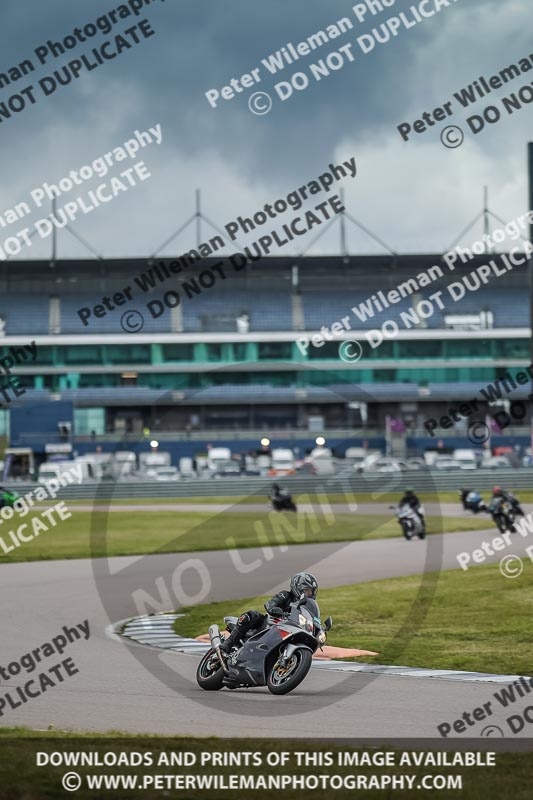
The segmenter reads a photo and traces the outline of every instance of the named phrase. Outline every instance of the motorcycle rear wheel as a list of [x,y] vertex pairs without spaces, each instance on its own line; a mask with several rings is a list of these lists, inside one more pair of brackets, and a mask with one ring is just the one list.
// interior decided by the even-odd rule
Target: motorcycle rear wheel
[[302,648],[298,648],[294,653],[287,666],[281,667],[277,661],[272,667],[269,672],[267,680],[267,687],[272,694],[279,695],[284,695],[290,692],[298,686],[308,674],[312,661],[312,655],[309,650]]
[[216,655],[214,650],[210,649],[203,657],[198,666],[196,674],[197,684],[203,689],[207,691],[216,691],[221,689],[225,673],[221,665],[219,669],[210,669],[210,665]]

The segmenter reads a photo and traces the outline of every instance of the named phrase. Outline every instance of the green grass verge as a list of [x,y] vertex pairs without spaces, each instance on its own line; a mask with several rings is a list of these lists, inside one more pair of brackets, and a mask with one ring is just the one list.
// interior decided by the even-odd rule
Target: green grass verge
[[[272,512],[217,512],[199,512],[139,511],[135,513],[118,511],[114,513],[77,511],[72,507],[72,516],[6,555],[0,545],[0,563],[22,561],[130,555],[160,552],[182,552],[226,549],[231,547],[246,548],[266,545],[265,536],[270,544],[301,544],[395,537],[401,535],[399,524],[391,515],[353,514],[322,516],[301,513],[297,515]],[[486,518],[428,518],[428,532],[451,532],[482,529],[490,525]],[[0,526],[0,536],[6,545],[12,545],[8,535],[9,530],[18,526],[3,522]],[[29,524],[23,535],[31,535],[31,520],[34,515],[27,514],[23,521]],[[95,530],[92,548],[90,530]]]
[[[486,800],[491,797],[500,800],[530,800],[533,774],[533,757],[531,753],[497,753],[495,767],[450,767],[399,765],[393,767],[365,766],[355,767],[337,766],[338,754],[353,751],[372,753],[376,748],[332,744],[301,740],[165,738],[115,734],[112,739],[85,734],[40,734],[38,739],[31,731],[1,730],[2,752],[0,763],[0,800],[46,800],[69,796],[61,788],[61,778],[71,767],[37,767],[36,752],[53,753],[78,751],[103,755],[107,752],[134,753],[151,756],[152,766],[134,767],[81,767],[76,770],[83,778],[87,775],[140,775],[215,774],[227,777],[232,774],[261,775],[268,773],[294,774],[300,777],[311,775],[410,775],[415,777],[413,789],[387,787],[383,790],[341,789],[330,794],[340,800],[357,797],[394,798],[406,800],[415,796],[421,800],[447,799],[459,797],[465,800]],[[154,800],[164,797],[211,800],[215,797],[271,799],[273,794],[264,790],[236,792],[205,790],[163,790],[158,787],[132,793],[132,789],[89,790],[83,785],[73,796],[82,800],[109,797],[125,800],[138,797]],[[261,754],[263,765],[255,767],[198,766],[202,753],[238,753],[245,750]],[[462,790],[448,790],[422,789],[417,786],[425,775],[462,775]],[[296,752],[326,752],[331,754],[333,767],[297,766]],[[159,765],[160,753],[184,752],[195,754],[196,765],[188,768]],[[305,797],[326,797],[326,792],[287,788],[283,790],[283,797],[289,800]],[[282,751],[290,755],[287,767],[269,767],[265,764],[267,752],[278,754]],[[379,751],[395,752],[398,765],[401,751],[412,752],[412,748],[380,746]],[[439,750],[439,742],[434,740],[424,749]]]
[[[497,564],[476,567],[465,572],[460,570],[397,578],[320,590],[319,599],[322,616],[332,615],[334,626],[328,637],[328,643],[333,646],[365,649],[379,653],[376,657],[363,657],[365,663],[392,664],[425,668],[453,669],[502,674],[532,675],[531,652],[531,621],[533,613],[533,564],[528,561],[520,578],[509,580],[501,575]],[[207,632],[210,623],[223,623],[224,615],[241,613],[248,608],[262,609],[266,596],[182,609],[186,616],[175,621],[175,631],[181,635],[193,637]]]

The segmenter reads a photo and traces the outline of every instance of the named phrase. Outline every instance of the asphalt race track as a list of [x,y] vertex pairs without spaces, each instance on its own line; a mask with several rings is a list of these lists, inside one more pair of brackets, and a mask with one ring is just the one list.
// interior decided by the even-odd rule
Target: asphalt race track
[[[263,513],[268,510],[268,504],[250,503],[211,503],[207,504],[187,502],[173,503],[137,503],[133,506],[125,503],[116,503],[76,504],[75,508],[79,511],[130,512],[133,508],[137,511],[176,511],[221,513],[227,511],[239,513],[249,513],[256,512]],[[460,503],[423,503],[426,516],[443,516],[486,519],[490,525],[490,517],[485,513],[475,515],[463,509]],[[357,513],[382,515],[389,514],[389,504],[365,502],[357,504]],[[354,509],[347,503],[330,503],[333,514],[354,514]],[[310,504],[298,503],[298,511],[311,513],[317,507]],[[526,514],[533,511],[533,505],[521,503]],[[36,510],[47,508],[47,506],[35,505]]]
[[[93,568],[99,573],[103,563],[84,560],[25,563],[0,566],[0,599],[3,615],[3,638],[0,664],[4,666],[59,634],[63,625],[74,626],[88,618],[91,628],[90,640],[71,643],[62,657],[72,656],[80,672],[16,709],[5,708],[0,725],[25,725],[37,729],[115,730],[167,734],[239,736],[376,737],[386,740],[395,737],[429,737],[438,735],[436,725],[452,720],[486,702],[501,685],[427,678],[399,677],[312,670],[303,685],[286,698],[273,698],[265,689],[212,693],[201,692],[194,680],[197,659],[184,654],[159,652],[110,637],[109,624],[139,614],[132,595],[140,586],[153,587],[158,579],[170,586],[177,567],[189,559],[199,559],[216,579],[203,602],[252,596],[258,592],[256,573],[237,574],[228,551],[112,558],[110,574],[98,574],[98,589]],[[271,590],[284,584],[291,571],[312,567],[325,587],[438,569],[442,557],[442,569],[457,568],[456,553],[472,549],[496,533],[492,530],[434,536],[424,542],[393,539],[349,543],[293,546],[264,562],[261,575],[267,574]],[[164,664],[175,670],[177,691],[155,677]],[[17,677],[0,681],[2,694],[24,684],[32,674],[21,673]],[[264,558],[263,550],[243,550],[247,562]],[[464,735],[478,736],[486,723],[479,722]],[[504,727],[504,709],[488,720]],[[509,552],[524,552],[524,542],[517,536],[517,547]],[[101,596],[113,607],[113,619],[104,608]],[[47,659],[47,668],[60,659],[55,657]],[[354,647],[366,647],[363,640],[352,643]],[[425,564],[428,546],[432,555]]]

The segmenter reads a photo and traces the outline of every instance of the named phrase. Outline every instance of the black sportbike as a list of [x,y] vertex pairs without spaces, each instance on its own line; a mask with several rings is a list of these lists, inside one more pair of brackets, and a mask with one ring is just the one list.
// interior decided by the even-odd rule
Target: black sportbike
[[493,520],[500,532],[504,532],[508,530],[513,533],[517,532],[514,523],[517,516],[524,516],[524,513],[518,501],[513,497],[509,500],[499,497],[495,497],[491,501],[487,509],[491,515]]
[[[292,604],[289,611],[281,617],[267,616],[261,628],[252,629],[245,636],[242,644],[233,648],[227,656],[219,649],[222,641],[219,625],[214,624],[208,629],[212,647],[203,657],[197,669],[197,683],[204,690],[215,691],[225,687],[232,689],[265,686],[275,695],[283,695],[292,691],[304,680],[311,666],[313,653],[324,645],[327,631],[332,628],[332,620],[329,616],[322,627],[318,604],[313,600],[302,595],[298,601]],[[231,633],[237,621],[237,617],[225,617],[227,629]]]
[[391,509],[395,510],[398,522],[401,527],[404,538],[409,541],[415,536],[421,539],[426,539],[426,531],[423,519],[420,515],[424,513],[423,507],[419,507],[420,513],[407,504],[396,506],[390,506]]
[[291,496],[287,494],[288,495],[269,496],[269,503],[272,509],[276,511],[288,510],[291,511],[296,512],[297,508]]

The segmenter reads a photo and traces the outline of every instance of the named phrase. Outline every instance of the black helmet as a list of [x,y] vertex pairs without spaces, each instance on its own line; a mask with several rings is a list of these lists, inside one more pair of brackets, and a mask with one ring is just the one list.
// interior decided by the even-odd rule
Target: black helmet
[[292,594],[299,598],[302,593],[315,600],[318,590],[318,582],[316,578],[313,574],[306,572],[300,572],[292,576],[290,582],[290,587]]
[[414,489],[411,487],[409,487],[405,489],[405,493],[408,495],[414,494]]

